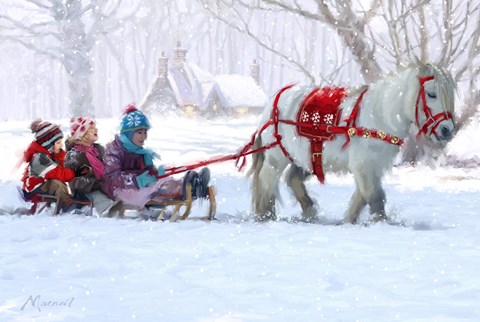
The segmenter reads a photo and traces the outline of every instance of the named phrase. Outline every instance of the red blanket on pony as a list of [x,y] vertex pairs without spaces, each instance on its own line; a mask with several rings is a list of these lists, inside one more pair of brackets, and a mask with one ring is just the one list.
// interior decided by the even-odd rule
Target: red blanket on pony
[[332,88],[327,87],[323,88],[316,88],[304,99],[298,111],[297,118],[297,130],[299,135],[311,139],[311,145],[313,172],[317,175],[318,180],[322,183],[325,181],[322,163],[323,141],[327,140],[332,140],[335,134],[329,131],[329,126],[338,126],[341,113],[340,105],[347,94],[345,88]]

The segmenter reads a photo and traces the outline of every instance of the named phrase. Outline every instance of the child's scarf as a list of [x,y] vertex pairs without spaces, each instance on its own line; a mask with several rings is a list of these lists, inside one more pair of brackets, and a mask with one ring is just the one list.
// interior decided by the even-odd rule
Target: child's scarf
[[72,149],[73,150],[83,152],[85,153],[86,157],[92,168],[96,178],[100,180],[103,179],[104,175],[104,165],[102,161],[98,159],[99,153],[99,152],[93,145],[88,147],[80,144],[76,144]]
[[120,134],[119,139],[126,150],[132,153],[139,154],[143,155],[145,164],[147,166],[152,166],[153,164],[153,159],[160,159],[160,156],[156,153],[150,149],[141,147],[135,144],[124,134]]

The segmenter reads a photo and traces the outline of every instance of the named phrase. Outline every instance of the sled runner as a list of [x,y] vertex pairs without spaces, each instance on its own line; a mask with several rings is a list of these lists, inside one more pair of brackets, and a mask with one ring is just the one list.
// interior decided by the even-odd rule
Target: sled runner
[[[191,212],[193,201],[197,199],[192,198],[192,188],[191,184],[187,184],[185,191],[185,199],[170,199],[160,202],[153,200],[149,201],[146,205],[146,209],[160,209],[160,213],[156,221],[165,221],[167,220],[171,222],[185,220],[188,218]],[[199,218],[205,220],[213,220],[215,216],[216,209],[215,188],[212,186],[208,186],[208,196],[209,208],[208,212],[206,216]],[[168,207],[173,207],[171,215],[169,218],[166,215],[166,211],[170,208]]]
[[[40,214],[45,208],[49,208],[53,205],[55,205],[53,214],[57,216],[60,212],[59,202],[57,197],[53,195],[37,193],[27,193],[18,186],[18,190],[21,198],[26,202],[32,203],[32,206],[21,213],[22,214],[33,215]],[[89,208],[88,214],[91,215],[93,214],[93,203],[89,200],[82,200],[72,199],[72,204],[80,206],[88,206]]]

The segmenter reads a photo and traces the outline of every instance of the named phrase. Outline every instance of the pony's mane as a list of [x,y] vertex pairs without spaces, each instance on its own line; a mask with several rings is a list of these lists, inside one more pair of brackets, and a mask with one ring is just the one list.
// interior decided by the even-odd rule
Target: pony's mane
[[439,97],[442,101],[443,106],[445,106],[447,111],[453,112],[454,108],[454,92],[456,87],[455,82],[450,72],[436,65],[429,64],[425,64],[420,71],[420,76],[428,76],[432,75],[435,76],[437,93],[440,93]]
[[450,73],[443,68],[437,65],[428,63],[422,63],[418,61],[416,62],[411,62],[405,65],[400,66],[397,70],[391,72],[385,76],[385,79],[392,78],[404,72],[410,71],[414,71],[418,77],[434,76],[438,83],[444,84],[445,86],[450,88],[455,89],[455,82],[453,78]]
[[447,106],[449,110],[453,110],[453,102],[447,102],[447,98],[454,98],[454,91],[456,87],[455,82],[450,72],[435,64],[423,63],[416,61],[400,67],[395,71],[393,71],[386,75],[381,81],[388,82],[400,77],[404,77],[413,81],[414,79],[423,77],[434,76],[437,92],[440,93],[441,99],[443,100],[444,106]]
[[453,78],[449,72],[435,65],[415,62],[401,67],[397,70],[386,75],[369,86],[370,90],[369,100],[373,115],[383,115],[387,123],[393,128],[398,121],[396,118],[400,115],[404,115],[410,119],[414,119],[416,100],[418,96],[420,83],[418,79],[423,77],[434,76],[437,93],[446,111],[453,112],[454,102],[453,94],[455,86]]

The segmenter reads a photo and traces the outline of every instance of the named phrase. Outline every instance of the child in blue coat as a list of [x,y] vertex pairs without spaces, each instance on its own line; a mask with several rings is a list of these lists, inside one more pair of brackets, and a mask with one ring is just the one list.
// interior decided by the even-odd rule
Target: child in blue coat
[[205,198],[208,194],[208,186],[210,175],[208,168],[204,168],[198,173],[194,171],[189,171],[181,181],[170,177],[158,179],[158,176],[164,174],[165,168],[161,166],[157,167],[153,164],[155,159],[159,159],[159,155],[150,149],[144,147],[151,126],[147,117],[132,104],[125,111],[120,123],[120,132],[113,141],[107,144],[104,158],[105,166],[104,191],[113,199],[120,200],[126,205],[139,209],[143,208],[148,201],[152,200],[161,202],[166,199],[181,199],[185,197],[185,188],[187,183],[192,184],[192,193],[194,198]]

